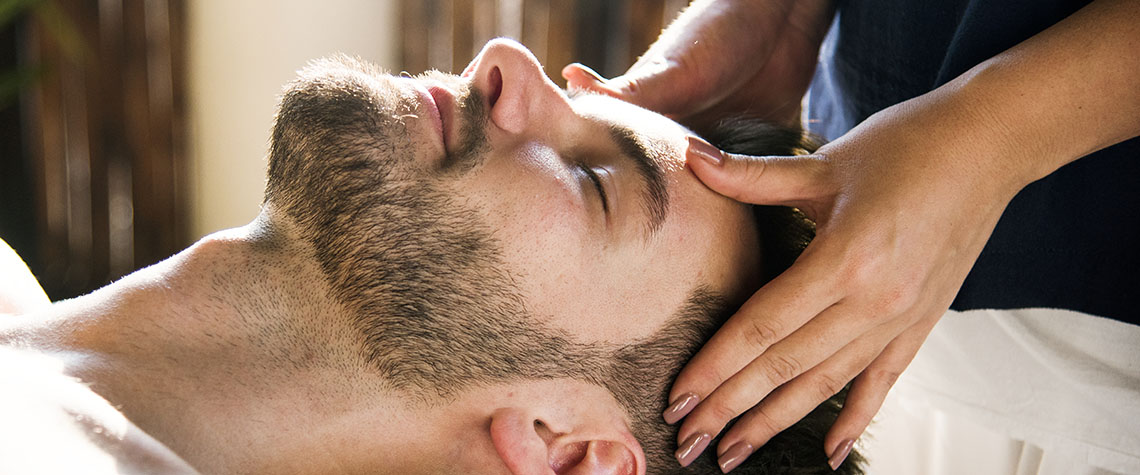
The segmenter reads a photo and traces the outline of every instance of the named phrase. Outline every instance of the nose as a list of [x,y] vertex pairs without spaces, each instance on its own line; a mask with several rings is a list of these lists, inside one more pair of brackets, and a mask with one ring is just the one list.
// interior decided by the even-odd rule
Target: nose
[[498,128],[516,135],[528,129],[547,128],[567,114],[572,112],[568,100],[559,87],[550,80],[533,54],[522,45],[514,41],[505,39],[496,39],[489,42],[466,69],[463,75],[472,77],[473,84],[489,101],[490,119]]

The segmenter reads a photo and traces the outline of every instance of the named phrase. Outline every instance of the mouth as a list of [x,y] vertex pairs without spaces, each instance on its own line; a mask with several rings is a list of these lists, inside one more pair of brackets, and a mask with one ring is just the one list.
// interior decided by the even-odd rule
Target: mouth
[[437,138],[444,156],[448,155],[448,150],[446,136],[446,130],[438,100],[436,95],[430,91],[437,87],[427,88],[419,81],[413,80],[409,80],[415,93],[418,97],[422,114],[422,120],[426,121],[431,130],[435,132],[432,136]]
[[445,162],[455,150],[455,144],[457,129],[457,100],[456,95],[452,90],[437,82],[431,81],[413,80],[413,87],[419,98],[424,115],[423,119],[428,122],[438,138],[443,154],[442,158]]
[[436,110],[435,115],[439,123],[439,129],[444,149],[445,155],[448,156],[455,150],[453,146],[455,138],[453,138],[456,121],[456,107],[457,101],[454,93],[450,90],[438,84],[432,84],[427,89]]

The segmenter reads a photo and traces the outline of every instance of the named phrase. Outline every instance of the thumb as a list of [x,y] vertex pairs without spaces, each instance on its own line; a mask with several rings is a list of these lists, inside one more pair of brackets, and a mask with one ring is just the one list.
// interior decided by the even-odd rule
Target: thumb
[[678,73],[667,67],[642,67],[632,68],[624,74],[611,79],[605,79],[594,70],[579,63],[572,63],[563,68],[562,75],[567,81],[568,88],[585,90],[614,97],[650,110],[668,115],[680,112],[681,104],[677,103],[680,99],[676,95],[675,87],[670,87],[670,77]]
[[733,154],[721,151],[702,139],[690,135],[688,139],[687,163],[699,179],[713,191],[738,201],[752,204],[767,205],[803,206],[829,194],[829,164],[823,155],[775,156],[753,156]]

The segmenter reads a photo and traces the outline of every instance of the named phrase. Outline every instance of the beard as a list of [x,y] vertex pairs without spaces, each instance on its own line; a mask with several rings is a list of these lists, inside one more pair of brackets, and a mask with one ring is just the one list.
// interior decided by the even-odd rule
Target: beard
[[515,280],[501,260],[500,246],[476,210],[465,208],[442,189],[442,180],[477,169],[489,152],[485,131],[488,118],[482,96],[455,77],[433,72],[425,75],[458,91],[459,141],[437,171],[414,163],[415,152],[405,119],[415,112],[415,96],[400,92],[397,81],[358,61],[341,57],[314,63],[284,93],[273,131],[266,201],[278,206],[299,226],[311,246],[335,298],[350,311],[360,338],[360,356],[394,389],[420,396],[425,401],[439,400],[473,384],[488,384],[513,380],[570,377],[594,381],[607,367],[603,351],[596,346],[574,342],[564,332],[542,326],[529,313]]

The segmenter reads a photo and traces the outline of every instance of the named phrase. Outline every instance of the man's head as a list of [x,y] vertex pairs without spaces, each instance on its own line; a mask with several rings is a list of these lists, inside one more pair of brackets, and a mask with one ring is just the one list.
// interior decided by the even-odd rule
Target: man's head
[[760,279],[760,240],[749,208],[708,191],[684,166],[685,129],[663,117],[600,95],[567,95],[550,82],[530,53],[514,42],[491,42],[460,77],[430,74],[414,79],[387,76],[345,57],[313,63],[285,92],[273,134],[266,201],[271,218],[295,225],[326,276],[332,297],[349,312],[363,362],[383,384],[423,410],[444,442],[464,447],[463,455],[436,469],[455,472],[565,470],[592,463],[622,474],[627,469],[659,473],[674,463],[659,454],[671,452],[672,436],[660,420],[668,386],[683,362]]

